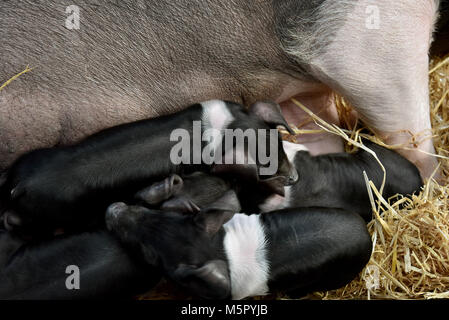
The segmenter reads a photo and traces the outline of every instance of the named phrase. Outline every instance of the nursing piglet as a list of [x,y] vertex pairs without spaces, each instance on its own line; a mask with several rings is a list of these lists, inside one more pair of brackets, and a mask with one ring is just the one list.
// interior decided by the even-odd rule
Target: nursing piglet
[[[243,132],[274,129],[278,126],[289,128],[280,112],[279,104],[267,102],[254,103],[247,111],[242,105],[218,100],[212,100],[195,105],[176,113],[161,117],[129,123],[101,131],[71,146],[56,148],[35,150],[19,158],[6,173],[3,178],[3,184],[0,188],[0,207],[3,207],[5,224],[9,229],[18,228],[30,233],[49,233],[57,228],[72,229],[81,229],[98,222],[104,211],[110,203],[127,199],[140,189],[148,185],[153,181],[164,178],[173,173],[182,173],[199,170],[208,171],[213,165],[204,162],[202,156],[195,163],[195,158],[205,145],[213,147],[212,153],[218,154],[223,151],[223,158],[227,157],[232,148],[225,149],[220,137],[208,144],[202,140],[202,134],[209,129],[223,131],[227,129],[239,130]],[[279,133],[274,138],[263,141],[266,146],[276,148],[268,150],[276,157],[276,167],[272,175],[285,177],[285,184],[291,184],[297,181],[297,172],[289,162],[282,148]],[[181,131],[188,134],[187,140],[190,152],[185,159],[175,162],[172,158],[172,151],[180,137],[176,135],[172,140],[172,133]],[[221,171],[232,170],[233,165],[216,167]],[[198,132],[195,133],[195,120],[199,123]],[[254,160],[258,165],[259,161],[256,156]],[[255,137],[260,138],[256,132]]]
[[[368,192],[363,174],[364,170],[368,177],[375,185],[379,189],[382,183],[384,172],[374,156],[360,148],[356,153],[338,153],[313,156],[301,145],[283,141],[284,147],[289,158],[294,164],[299,174],[300,179],[295,185],[285,187],[285,197],[274,195],[263,201],[265,195],[260,195],[259,208],[263,211],[269,211],[284,208],[288,208],[318,206],[340,208],[360,214],[367,221],[371,220],[372,212]],[[375,152],[386,171],[386,179],[383,194],[385,200],[397,194],[406,196],[418,192],[423,184],[418,170],[416,166],[396,152],[364,139],[364,145]]]

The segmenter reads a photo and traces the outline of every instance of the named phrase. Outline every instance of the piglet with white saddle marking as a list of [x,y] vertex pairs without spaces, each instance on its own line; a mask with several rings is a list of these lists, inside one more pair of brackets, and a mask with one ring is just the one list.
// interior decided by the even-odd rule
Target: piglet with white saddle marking
[[[195,151],[195,145],[201,150],[205,143],[201,135],[210,129],[224,131],[231,129],[257,132],[253,135],[260,141],[258,130],[262,129],[266,133],[280,125],[290,130],[281,114],[279,105],[269,102],[259,102],[254,104],[247,110],[239,104],[217,100],[210,100],[170,115],[130,123],[103,130],[74,145],[65,147],[35,150],[19,158],[2,178],[3,183],[0,187],[0,199],[5,217],[5,224],[9,229],[18,228],[30,233],[52,231],[56,228],[73,229],[84,228],[100,220],[101,215],[111,202],[125,200],[139,190],[153,181],[167,176],[172,173],[179,173],[200,170],[210,171],[212,165],[204,162],[202,157],[197,164],[191,159],[198,155]],[[267,150],[274,156],[277,164],[273,176],[284,176],[286,184],[294,183],[297,179],[296,170],[289,162],[282,148],[279,132],[274,139],[267,138],[263,142],[267,147],[274,146],[275,150]],[[175,163],[171,158],[173,147],[178,143],[170,138],[177,129],[189,135],[187,140],[189,153],[187,162]],[[222,140],[214,141],[215,153],[223,152],[224,159],[230,150],[233,155],[233,143],[228,150]],[[217,170],[227,172],[233,170],[233,165],[216,165]],[[201,122],[197,138],[194,129],[195,121]],[[253,159],[259,169],[259,160],[256,155]]]
[[[361,148],[353,154],[345,153],[338,153],[312,156],[304,146],[284,141],[284,148],[290,160],[295,166],[299,174],[299,181],[294,185],[285,187],[285,196],[273,195],[266,199],[264,194],[259,194],[261,201],[254,201],[262,212],[287,208],[318,206],[340,208],[358,213],[367,221],[371,220],[372,212],[368,192],[363,174],[363,170],[379,190],[384,176],[384,172],[374,156]],[[386,172],[386,177],[383,196],[387,199],[398,194],[406,196],[420,191],[423,184],[419,171],[416,166],[396,152],[364,139],[363,144],[376,153]]]
[[106,215],[107,227],[129,246],[139,250],[151,267],[160,267],[165,275],[197,296],[208,299],[241,299],[252,296],[263,295],[278,289],[302,294],[318,290],[327,290],[337,288],[352,280],[362,269],[370,258],[372,247],[371,240],[364,222],[358,214],[338,209],[324,208],[301,208],[289,209],[256,215],[235,214],[236,195],[233,191],[229,191],[212,205],[196,214],[183,214],[173,211],[166,211],[149,209],[142,206],[129,206],[124,203],[114,203],[108,209]]
[[[62,0],[35,3],[31,1],[0,1],[0,84],[8,80],[29,65],[36,68],[6,86],[0,96],[0,172],[22,154],[35,148],[71,144],[92,133],[113,125],[178,111],[196,102],[216,98],[249,104],[266,99],[280,103],[288,122],[297,125],[307,122],[307,115],[289,100],[294,97],[329,121],[339,123],[332,90],[337,91],[350,101],[360,118],[390,144],[403,144],[411,150],[399,150],[419,167],[423,178],[428,178],[438,163],[436,159],[418,151],[433,153],[428,84],[429,47],[438,13],[439,0],[369,0],[349,1],[321,0],[238,0],[228,1],[206,0],[175,1],[169,0],[129,0],[124,4],[113,1],[84,0],[78,6]],[[310,135],[301,135],[298,142],[307,144],[314,154],[342,151],[342,142],[332,134],[308,139]],[[80,31],[68,26],[66,21],[77,17]]]
[[[148,290],[162,278],[158,268],[149,268],[140,255],[122,245],[115,236],[103,228],[76,234],[68,234],[36,242],[25,241],[12,232],[8,232],[1,227],[2,223],[0,218],[0,299],[93,299],[102,297],[129,298]],[[201,172],[196,172],[182,177],[175,174],[140,191],[136,195],[137,201],[143,201],[148,205],[162,206],[164,210],[174,210],[184,212],[193,212],[214,202],[230,189],[229,183],[217,177]],[[65,284],[69,275],[65,271],[68,266],[76,266],[79,271],[80,288],[75,290],[68,290]],[[233,203],[227,203],[236,210],[240,210],[238,199]]]

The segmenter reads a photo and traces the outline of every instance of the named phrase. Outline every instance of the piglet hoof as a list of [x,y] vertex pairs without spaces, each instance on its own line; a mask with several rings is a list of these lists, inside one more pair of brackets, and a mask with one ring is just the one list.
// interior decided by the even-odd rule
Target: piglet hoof
[[183,181],[181,177],[175,174],[159,182],[157,182],[146,188],[138,192],[135,196],[136,199],[141,200],[151,205],[155,205],[160,203],[166,200],[177,193],[181,190],[183,185]]

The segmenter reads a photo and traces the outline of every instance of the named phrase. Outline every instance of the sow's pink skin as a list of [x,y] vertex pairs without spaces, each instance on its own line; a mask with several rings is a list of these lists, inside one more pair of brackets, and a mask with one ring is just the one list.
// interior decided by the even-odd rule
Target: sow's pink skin
[[[95,1],[86,0],[80,8],[79,29],[67,28],[65,22],[70,16],[63,0],[40,4],[1,2],[0,9],[1,42],[0,83],[4,82],[30,65],[34,69],[8,84],[0,93],[0,170],[4,169],[21,154],[35,148],[70,144],[104,128],[123,123],[178,111],[196,102],[217,99],[233,101],[249,105],[258,100],[273,100],[281,103],[289,122],[297,125],[303,122],[305,116],[289,100],[294,96],[328,121],[338,122],[331,90],[336,90],[353,104],[359,117],[390,144],[407,143],[412,135],[416,135],[418,143],[409,145],[413,150],[400,152],[418,166],[423,177],[429,177],[437,162],[434,158],[418,151],[434,152],[430,134],[428,87],[428,53],[438,9],[438,0],[321,1],[290,0],[270,1],[241,0],[229,2],[193,0],[188,7],[168,0],[131,1],[124,7],[106,2],[99,7]],[[305,144],[313,154],[342,151],[342,144],[337,137],[326,135],[298,137],[298,142]]]

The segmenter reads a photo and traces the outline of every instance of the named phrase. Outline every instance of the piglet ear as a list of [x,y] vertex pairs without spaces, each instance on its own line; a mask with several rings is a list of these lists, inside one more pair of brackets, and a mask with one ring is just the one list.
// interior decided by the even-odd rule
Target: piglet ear
[[285,196],[285,191],[284,187],[287,185],[287,181],[288,179],[284,176],[276,176],[274,177],[262,180],[259,182],[262,188],[266,190],[271,193],[277,194],[281,196]]
[[238,212],[241,210],[241,206],[237,195],[235,191],[231,189],[227,191],[226,191],[222,196],[212,203],[205,208],[205,211],[225,211]]
[[200,267],[193,266],[182,264],[178,266],[173,275],[173,279],[184,287],[200,297],[207,299],[224,299],[229,297],[231,293],[231,286],[228,269],[226,263],[222,260],[212,260]]
[[179,212],[184,213],[196,213],[200,211],[200,209],[197,204],[190,199],[187,198],[183,196],[176,196],[162,203],[161,209],[166,210]]
[[235,212],[231,211],[220,211],[213,209],[207,209],[209,210],[204,210],[200,212],[194,217],[196,224],[205,230],[209,235],[213,235],[217,233],[224,224],[232,218]]
[[280,105],[274,102],[268,101],[261,101],[257,102],[250,106],[249,112],[256,115],[269,125],[276,126],[282,126],[291,134],[295,134],[294,132],[288,124],[282,114],[281,110]]
[[154,183],[150,186],[136,193],[135,198],[143,201],[151,205],[157,204],[169,198],[181,190],[183,183],[183,181],[181,177],[175,174],[174,174],[161,181]]
[[221,197],[216,201],[210,205],[206,208],[200,211],[194,218],[196,223],[205,230],[208,234],[212,235],[218,232],[222,226],[232,218],[235,213],[240,211],[241,209],[240,203],[236,194],[233,190],[229,190]]

